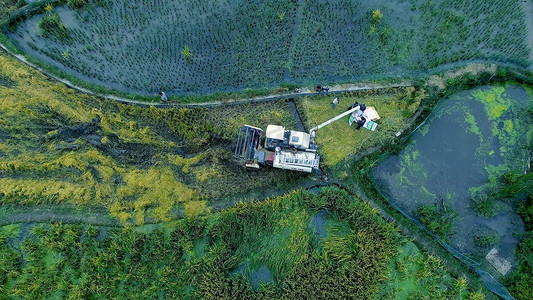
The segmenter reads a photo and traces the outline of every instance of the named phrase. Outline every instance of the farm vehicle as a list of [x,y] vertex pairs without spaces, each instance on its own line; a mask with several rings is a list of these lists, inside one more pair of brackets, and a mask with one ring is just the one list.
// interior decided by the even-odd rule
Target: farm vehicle
[[310,173],[314,170],[319,170],[320,157],[318,153],[318,147],[315,141],[315,136],[318,130],[346,116],[351,114],[350,123],[354,122],[358,123],[358,128],[362,126],[373,131],[377,125],[373,121],[380,119],[374,107],[365,108],[364,104],[352,104],[348,110],[321,124],[310,129],[309,133],[291,130],[286,130],[283,126],[275,125],[268,125],[266,131],[264,140],[263,135],[264,131],[260,128],[248,125],[244,125],[240,128],[237,140],[234,157],[248,169],[259,169],[266,166],[283,169]]

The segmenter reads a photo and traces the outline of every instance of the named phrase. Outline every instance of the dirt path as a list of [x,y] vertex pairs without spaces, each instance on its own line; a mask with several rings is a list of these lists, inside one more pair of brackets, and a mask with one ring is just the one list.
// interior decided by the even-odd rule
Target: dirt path
[[[521,0],[522,5],[525,12],[525,21],[528,34],[528,44],[530,48],[530,60],[533,61],[533,0]],[[529,69],[533,69],[533,64],[531,65],[530,65]]]

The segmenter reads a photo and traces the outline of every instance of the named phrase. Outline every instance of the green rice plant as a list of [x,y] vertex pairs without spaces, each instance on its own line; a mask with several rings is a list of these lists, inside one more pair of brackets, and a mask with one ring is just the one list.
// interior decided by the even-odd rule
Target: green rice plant
[[[63,296],[89,298],[94,297],[129,298],[133,297],[150,298],[158,297],[203,299],[210,298],[266,298],[284,299],[309,296],[327,298],[333,296],[371,298],[386,285],[395,282],[386,275],[387,267],[397,255],[401,237],[393,227],[379,218],[367,204],[336,188],[324,188],[316,196],[301,190],[260,203],[244,203],[219,213],[187,218],[167,223],[119,228],[61,224],[39,224],[19,238],[16,251],[8,240],[21,232],[19,225],[0,227],[0,289],[0,297],[50,297]],[[420,253],[414,244],[415,253],[405,253],[405,247],[401,247],[399,259],[413,258],[406,263],[411,275],[426,279],[420,285],[425,292],[450,298],[471,294],[468,284],[459,278],[452,289],[454,280],[436,258]],[[328,231],[328,241],[346,241],[347,250],[328,246],[327,250],[318,248],[312,243],[309,219],[320,208],[327,208],[327,218],[341,220],[352,230],[346,231]],[[259,265],[265,266],[273,272],[273,281],[253,288],[250,272]],[[346,252],[343,260],[333,253]]]
[[[146,99],[156,99],[152,96],[161,89],[184,97],[188,101],[195,101],[193,95],[210,95],[210,99],[218,98],[212,93],[238,91],[247,94],[249,89],[263,93],[267,90],[272,91],[282,82],[300,86],[328,82],[348,82],[392,76],[397,77],[426,74],[429,69],[452,63],[465,64],[473,59],[509,63],[525,69],[529,64],[529,48],[526,42],[527,32],[521,7],[516,1],[506,0],[503,4],[495,0],[485,1],[417,1],[399,4],[381,0],[369,2],[341,1],[324,1],[319,5],[295,1],[273,1],[261,3],[254,1],[233,2],[229,4],[199,2],[191,0],[182,1],[179,5],[172,1],[145,1],[134,7],[122,0],[117,3],[96,3],[101,9],[77,9],[68,27],[72,35],[70,58],[66,61],[61,55],[65,46],[62,40],[44,39],[35,30],[33,18],[19,22],[10,37],[18,42],[24,51],[36,51],[55,61],[62,72],[78,72],[94,79],[99,86],[91,86],[101,91],[103,86],[141,95]],[[83,6],[88,0],[68,0],[75,6]],[[421,35],[415,32],[421,27],[427,28]],[[213,11],[212,15],[203,15],[201,11]],[[62,17],[72,13],[60,11]]]
[[192,54],[190,50],[189,46],[185,46],[183,51],[181,52],[183,56],[187,59],[189,63],[192,63]]

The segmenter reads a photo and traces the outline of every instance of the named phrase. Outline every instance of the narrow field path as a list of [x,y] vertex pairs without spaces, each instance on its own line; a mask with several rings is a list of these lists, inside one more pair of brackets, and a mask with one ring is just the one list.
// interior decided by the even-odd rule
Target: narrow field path
[[118,220],[109,216],[108,210],[101,210],[89,212],[82,212],[66,211],[62,208],[56,208],[52,206],[46,207],[29,207],[25,208],[24,212],[14,212],[8,215],[4,215],[0,220],[0,226],[10,225],[10,224],[33,223],[54,223],[77,224],[87,224],[103,226],[122,226]]

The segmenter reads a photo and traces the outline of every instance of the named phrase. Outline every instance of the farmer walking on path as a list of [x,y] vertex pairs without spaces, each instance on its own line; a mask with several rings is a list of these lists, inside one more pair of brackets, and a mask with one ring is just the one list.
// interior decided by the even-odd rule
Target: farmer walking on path
[[160,91],[159,94],[161,98],[161,103],[167,104],[168,102],[169,104],[168,98],[164,92],[162,91]]

